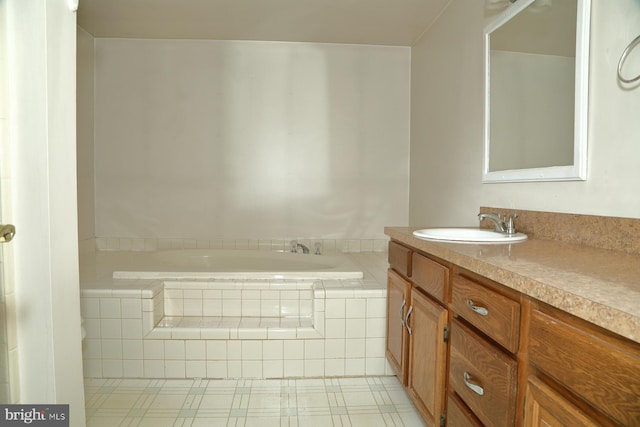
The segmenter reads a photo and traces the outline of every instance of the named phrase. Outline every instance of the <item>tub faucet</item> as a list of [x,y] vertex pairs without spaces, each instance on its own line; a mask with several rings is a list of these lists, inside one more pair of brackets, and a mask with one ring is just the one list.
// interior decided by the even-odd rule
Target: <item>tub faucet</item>
[[518,213],[512,213],[508,215],[502,215],[498,213],[479,213],[478,216],[479,221],[486,219],[490,220],[494,226],[494,231],[508,235],[512,235],[516,233],[514,219],[518,217]]
[[293,253],[297,253],[299,247],[300,248],[301,248],[303,252],[303,254],[309,254],[310,252],[309,248],[303,244],[299,243],[295,240],[290,241],[291,248],[291,252]]

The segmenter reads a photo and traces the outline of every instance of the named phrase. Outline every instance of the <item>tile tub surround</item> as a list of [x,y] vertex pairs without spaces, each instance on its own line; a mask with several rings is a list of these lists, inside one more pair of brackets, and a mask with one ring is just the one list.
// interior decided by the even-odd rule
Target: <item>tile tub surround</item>
[[385,227],[385,233],[391,238],[455,264],[592,323],[633,341],[640,342],[640,262],[640,256],[622,251],[607,250],[568,242],[538,239],[533,236],[525,242],[513,244],[464,244],[428,241],[414,237],[412,231],[426,227]]
[[[137,279],[118,280],[103,278],[86,284],[81,292],[82,310],[87,336],[83,343],[85,377],[104,378],[276,378],[377,375],[388,375],[390,371],[384,355],[386,303],[385,257],[379,254],[358,254],[367,271],[364,279],[262,282],[250,281],[192,281],[184,282]],[[218,299],[216,294],[226,292],[224,303]]]
[[[231,306],[232,314],[245,312],[248,316],[207,316],[205,312],[188,308],[193,316],[176,315],[190,305],[184,297],[211,291],[210,282],[202,289],[183,289],[183,298],[176,298],[176,283],[168,290],[163,282],[139,280],[141,289],[131,289],[132,282],[127,290],[82,290],[81,301],[87,334],[83,344],[85,377],[104,378],[273,378],[372,375],[385,375],[389,373],[385,358],[385,336],[386,290],[375,282],[363,280],[331,280],[314,282],[312,292],[308,283],[279,283],[259,292],[274,293],[274,286],[307,286],[307,291],[282,290],[280,310],[298,311],[293,317],[257,317],[248,311],[277,300],[255,300],[255,289],[227,290],[238,294],[236,299],[229,295],[220,308],[224,314],[226,304]],[[308,297],[296,297],[290,293],[313,292],[312,306]],[[202,298],[199,305],[206,311],[208,299]],[[256,283],[242,283],[252,288]],[[242,300],[243,293],[251,298]],[[212,297],[210,302],[220,302]]]

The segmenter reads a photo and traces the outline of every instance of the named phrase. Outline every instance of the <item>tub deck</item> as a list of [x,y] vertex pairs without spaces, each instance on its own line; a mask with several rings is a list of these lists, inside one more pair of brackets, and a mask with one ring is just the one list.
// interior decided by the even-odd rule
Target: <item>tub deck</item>
[[188,250],[149,252],[119,251],[107,252],[96,252],[81,254],[80,260],[81,268],[81,282],[88,282],[102,278],[126,279],[203,280],[210,279],[251,279],[258,280],[291,279],[299,280],[360,278],[364,277],[362,265],[354,261],[353,255],[308,255],[279,252],[244,250]]

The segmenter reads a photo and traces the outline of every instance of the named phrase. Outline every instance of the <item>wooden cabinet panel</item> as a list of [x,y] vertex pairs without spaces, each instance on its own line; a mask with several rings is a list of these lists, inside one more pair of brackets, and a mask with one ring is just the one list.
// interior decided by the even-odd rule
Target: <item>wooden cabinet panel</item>
[[390,240],[388,250],[388,261],[391,267],[401,274],[407,277],[411,276],[411,255],[412,251],[410,249]]
[[514,425],[517,383],[517,363],[492,345],[473,332],[459,321],[454,319],[451,328],[450,368],[449,379],[449,384],[453,392],[457,393],[485,426],[509,426]]
[[407,385],[408,333],[404,324],[404,320],[409,304],[409,300],[411,284],[404,279],[392,270],[388,270],[387,307],[386,354],[390,364],[394,369],[399,379],[403,385]]
[[450,394],[448,397],[448,407],[446,419],[446,425],[452,427],[482,427],[481,423],[457,396]]
[[447,293],[447,288],[449,277],[449,269],[446,267],[426,257],[413,252],[412,261],[412,280],[416,286],[424,290],[425,292],[439,300],[446,303]]
[[490,289],[457,274],[453,280],[451,307],[455,312],[508,350],[513,353],[517,352],[519,343],[520,315],[520,304]]
[[531,376],[528,381],[525,398],[524,417],[523,425],[526,427],[562,427],[566,426],[583,427],[595,427],[601,425],[591,419],[568,401],[561,395],[546,385],[540,379]]
[[409,318],[409,324],[411,329],[409,357],[408,390],[417,407],[429,425],[439,425],[439,421],[444,409],[446,372],[446,358],[447,350],[444,335],[448,317],[447,310],[425,296],[419,291],[414,288],[411,292],[411,314]]
[[565,322],[537,310],[533,310],[531,317],[529,351],[530,362],[575,394],[612,419],[625,426],[640,426],[640,346],[634,343],[625,344],[623,340],[616,341],[594,330],[588,331]]
[[[640,344],[619,337],[463,268],[420,254],[418,250],[395,242],[390,242],[387,311],[387,358],[398,374],[411,398],[428,425],[439,425],[446,406],[446,423],[450,426],[603,426],[640,426]],[[445,328],[451,320],[449,343],[444,342]]]

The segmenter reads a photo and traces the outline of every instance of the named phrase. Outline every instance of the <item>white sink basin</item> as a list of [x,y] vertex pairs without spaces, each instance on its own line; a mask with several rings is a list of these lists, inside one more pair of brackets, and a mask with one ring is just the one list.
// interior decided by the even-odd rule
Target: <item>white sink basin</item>
[[527,235],[522,233],[518,233],[508,236],[505,234],[486,229],[470,228],[428,228],[414,231],[413,235],[419,238],[437,241],[446,241],[464,243],[507,243],[520,242],[527,239]]

